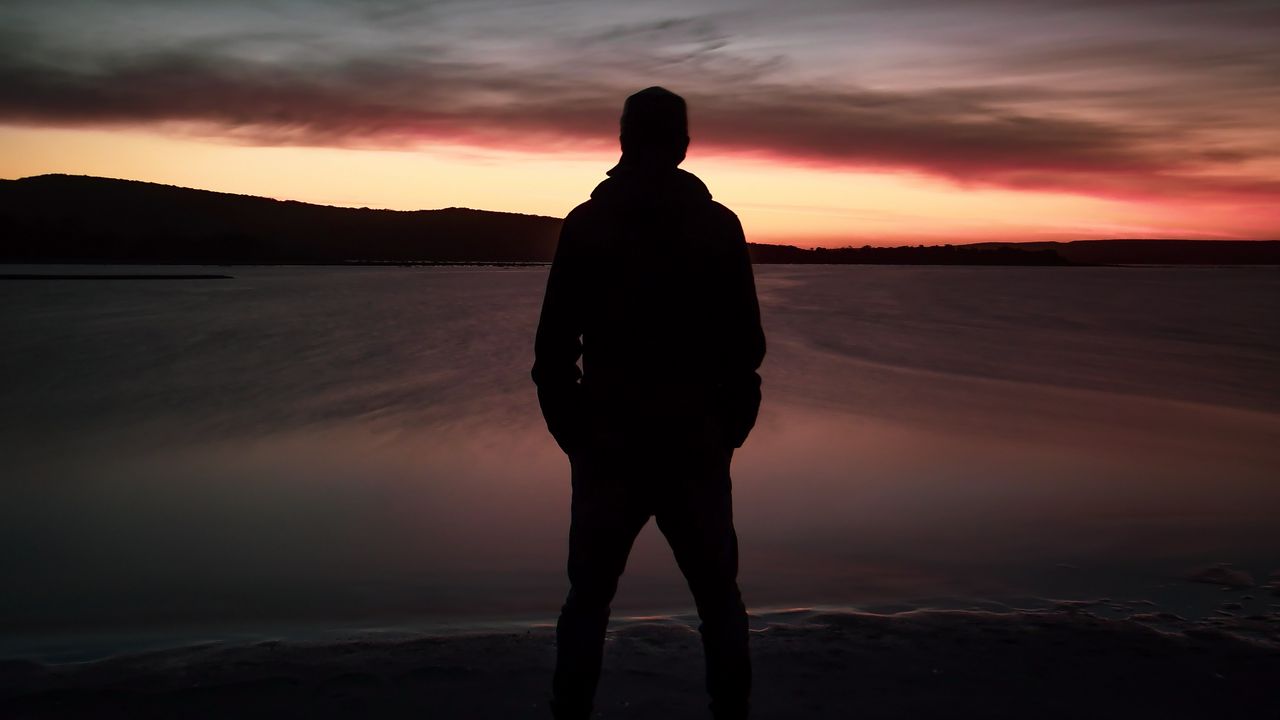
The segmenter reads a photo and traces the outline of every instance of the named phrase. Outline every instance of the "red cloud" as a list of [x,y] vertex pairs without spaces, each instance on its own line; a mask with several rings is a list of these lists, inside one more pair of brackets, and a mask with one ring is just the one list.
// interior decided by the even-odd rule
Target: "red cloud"
[[[32,62],[12,53],[0,55],[0,120],[17,123],[93,126],[107,124],[191,123],[240,142],[332,146],[403,146],[443,141],[526,150],[613,145],[621,99],[630,89],[543,73],[512,73],[509,68],[416,59],[339,59],[323,64],[265,64],[192,53],[170,52],[101,59],[87,69]],[[722,152],[766,154],[786,161],[840,167],[914,171],[965,183],[1110,196],[1269,199],[1280,194],[1280,180],[1224,174],[1221,169],[1250,158],[1246,153],[1187,153],[1178,136],[1123,124],[1012,111],[1021,90],[891,92],[765,84],[741,79],[725,89],[688,91],[695,144]]]

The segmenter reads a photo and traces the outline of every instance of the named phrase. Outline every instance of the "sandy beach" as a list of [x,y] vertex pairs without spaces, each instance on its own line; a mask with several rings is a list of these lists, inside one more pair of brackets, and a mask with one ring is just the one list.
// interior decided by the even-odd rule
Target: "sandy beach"
[[[756,667],[754,718],[1280,718],[1280,611],[1244,617],[1224,615],[1193,621],[1162,612],[1136,612],[1119,619],[1105,617],[1106,603],[1065,603],[1044,610],[1010,612],[921,610],[892,614],[798,610],[753,617],[752,649]],[[60,665],[11,660],[0,666],[0,716],[8,718],[281,718],[547,718],[546,691],[554,657],[553,630],[542,624],[515,632],[443,636],[355,637],[339,642],[263,642],[241,645],[219,643]],[[685,618],[623,620],[611,631],[597,709],[598,718],[708,718],[701,686],[701,653],[696,632]]]

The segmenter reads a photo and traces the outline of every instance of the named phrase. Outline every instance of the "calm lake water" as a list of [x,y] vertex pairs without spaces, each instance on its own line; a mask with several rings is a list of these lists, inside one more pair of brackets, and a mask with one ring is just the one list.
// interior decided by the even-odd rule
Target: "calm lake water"
[[[528,373],[546,268],[165,268],[160,271],[228,272],[232,281],[0,282],[0,443],[4,470],[0,485],[0,621],[7,655],[109,637],[202,631],[214,635],[298,626],[356,627],[511,618],[552,620],[563,597],[569,497],[568,464],[544,429]],[[1010,268],[761,266],[756,273],[769,343],[760,425],[733,461],[744,595],[752,609],[818,605],[875,608],[1103,596],[1147,599],[1178,610],[1210,612],[1220,589],[1183,580],[1195,568],[1227,562],[1263,581],[1280,565],[1280,276],[1275,268]],[[637,544],[615,606],[620,614],[687,612],[692,605],[661,537],[651,523]],[[1280,602],[1262,589],[1254,603]]]

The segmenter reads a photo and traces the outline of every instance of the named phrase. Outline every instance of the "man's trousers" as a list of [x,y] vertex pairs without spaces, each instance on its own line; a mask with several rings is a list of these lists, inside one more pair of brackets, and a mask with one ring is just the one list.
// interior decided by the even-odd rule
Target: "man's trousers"
[[634,541],[650,517],[654,517],[690,587],[701,622],[700,629],[705,656],[706,682],[715,718],[745,718],[751,681],[746,610],[737,585],[738,549],[732,514],[730,465],[733,449],[709,444],[701,447],[626,452],[588,448],[571,454],[572,500],[568,571],[571,587],[557,624],[557,662],[553,685],[553,707],[557,718],[585,718],[589,715],[601,668],[602,652],[611,603]]

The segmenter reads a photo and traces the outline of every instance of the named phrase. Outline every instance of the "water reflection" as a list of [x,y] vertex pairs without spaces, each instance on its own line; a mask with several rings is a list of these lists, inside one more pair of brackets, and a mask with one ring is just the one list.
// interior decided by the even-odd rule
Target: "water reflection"
[[[0,599],[5,630],[19,632],[283,622],[391,623],[426,617],[552,616],[562,596],[568,498],[567,464],[543,429],[527,374],[544,271],[535,269],[242,269],[227,283],[28,284],[2,287],[2,330],[13,348],[4,358],[0,422],[10,470],[0,490],[0,568],[12,589]],[[735,458],[735,503],[742,546],[744,595],[753,606],[864,604],[932,597],[1156,594],[1196,564],[1231,561],[1262,575],[1280,565],[1280,543],[1269,522],[1280,512],[1280,435],[1276,275],[1260,271],[761,267],[758,277],[771,349],[764,368],[766,399],[757,431]],[[623,613],[683,609],[688,597],[664,543],[651,526],[637,544],[617,599]]]

